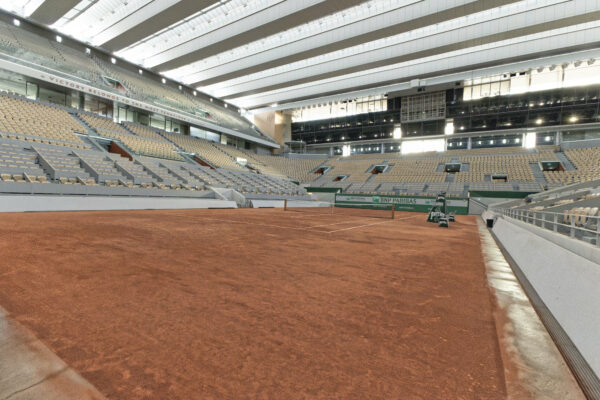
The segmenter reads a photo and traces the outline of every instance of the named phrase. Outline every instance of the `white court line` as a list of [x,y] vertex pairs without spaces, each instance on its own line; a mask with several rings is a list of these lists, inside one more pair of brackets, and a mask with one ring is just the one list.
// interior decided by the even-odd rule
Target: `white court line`
[[[344,224],[358,222],[362,222],[362,220],[357,220],[353,221],[348,221],[333,223],[329,224],[325,224],[313,226],[309,226],[309,228],[321,227],[326,226]],[[362,219],[367,218],[369,217],[365,217]]]
[[[402,220],[414,218],[420,215],[416,215],[414,216],[397,219],[392,219],[380,222],[369,224],[359,225],[357,226],[330,231],[319,230],[311,229],[320,226],[298,227],[283,226],[271,224],[265,224],[253,222],[245,221],[240,221],[225,219],[206,217],[195,217],[200,219],[234,223],[244,224],[257,226],[272,227],[294,230],[299,230],[330,234],[332,233],[354,229],[387,223]],[[347,221],[342,223],[347,223]]]
[[[298,213],[294,216],[298,216],[300,219],[302,215],[322,215],[333,216],[337,214],[330,212],[316,212],[300,211],[288,210],[284,212],[294,212]],[[311,207],[314,208],[320,208],[318,207]]]
[[258,226],[274,227],[286,229],[299,230],[306,230],[314,232],[328,233],[328,231],[316,230],[310,228],[312,227],[296,227],[282,226],[271,224],[263,224],[254,222],[244,221],[238,221],[226,219],[222,219],[206,217],[195,217],[201,219],[218,221],[244,224]]
[[401,220],[409,219],[417,217],[417,215],[414,216],[397,219],[391,219],[387,221],[380,222],[369,224],[361,225],[348,228],[345,228],[337,230],[326,232],[330,234],[337,232],[349,230],[358,228],[365,227],[382,224]]

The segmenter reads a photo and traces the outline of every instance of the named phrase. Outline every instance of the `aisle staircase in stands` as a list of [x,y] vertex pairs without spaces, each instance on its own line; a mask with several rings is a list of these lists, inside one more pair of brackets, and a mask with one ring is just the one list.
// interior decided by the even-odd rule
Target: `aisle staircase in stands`
[[529,164],[536,182],[543,184],[544,184],[548,183],[541,168],[539,163],[537,162],[533,162]]
[[562,164],[564,169],[567,171],[572,171],[577,169],[575,166],[563,151],[559,151],[555,153],[557,157]]

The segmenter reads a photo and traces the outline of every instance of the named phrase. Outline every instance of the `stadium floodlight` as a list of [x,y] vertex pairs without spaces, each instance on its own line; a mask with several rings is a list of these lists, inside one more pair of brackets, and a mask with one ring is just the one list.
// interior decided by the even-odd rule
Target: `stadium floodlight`
[[507,140],[506,139],[502,139],[502,143],[505,144],[507,143]]
[[142,69],[138,69],[138,72],[141,76],[143,74],[143,70]]
[[453,121],[448,121],[445,126],[445,130],[444,131],[445,135],[452,135],[455,133],[455,129]]
[[166,84],[166,79],[164,78],[162,78],[161,81],[163,84]]
[[347,157],[351,155],[351,147],[348,145],[344,145],[342,148],[342,155],[343,157]]
[[227,108],[228,108],[228,104],[226,103],[224,103],[224,107]]
[[536,146],[536,136],[537,138],[536,132],[528,132],[525,137],[524,147],[529,149],[537,147]]
[[62,37],[60,35],[56,35],[56,40],[58,43],[62,43]]
[[116,64],[116,59],[113,57],[111,57],[110,60],[112,64]]
[[539,118],[537,119],[535,120],[537,121],[535,121],[537,125],[541,125],[543,123],[543,119]]
[[21,22],[19,19],[15,18],[13,20],[13,25],[18,26],[20,26]]
[[86,47],[85,49],[85,53],[88,55],[92,54],[91,53],[91,49]]
[[394,128],[393,133],[393,138],[396,139],[401,139],[402,135],[402,131],[401,126],[398,126]]
[[213,98],[210,98],[210,102],[213,102]]
[[196,96],[197,96],[197,92],[195,91],[193,91],[193,95]]
[[572,115],[569,119],[569,122],[574,123],[578,122],[578,117],[574,115],[573,117]]

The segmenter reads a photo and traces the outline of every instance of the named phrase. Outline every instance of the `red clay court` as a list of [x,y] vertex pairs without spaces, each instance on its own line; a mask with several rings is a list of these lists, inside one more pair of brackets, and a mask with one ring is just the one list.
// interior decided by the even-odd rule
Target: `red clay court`
[[394,220],[342,215],[296,213],[273,209],[245,210],[83,212],[4,214],[2,223],[0,304],[110,399],[144,399],[335,398],[354,399],[377,398],[505,398],[505,386],[502,365],[479,242],[475,217],[460,216],[448,231],[425,222],[425,214],[397,213]]

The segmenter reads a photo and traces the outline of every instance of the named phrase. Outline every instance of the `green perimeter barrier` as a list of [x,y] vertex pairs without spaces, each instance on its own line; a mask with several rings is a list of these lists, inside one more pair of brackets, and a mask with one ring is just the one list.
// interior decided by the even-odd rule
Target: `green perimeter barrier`
[[340,188],[320,187],[306,187],[305,190],[310,193],[339,193],[343,190]]
[[539,193],[537,192],[533,192],[511,191],[486,191],[476,190],[469,192],[470,197],[474,197],[497,198],[524,198],[531,194]]
[[[435,204],[436,196],[427,197],[413,196],[400,196],[356,194],[336,194],[335,199],[335,205],[343,207],[344,203],[360,204],[364,204],[366,209],[371,205],[378,205],[377,209],[381,209],[381,205],[388,204],[390,210],[393,204],[396,211],[400,211],[429,212],[432,206]],[[447,199],[447,208],[449,212],[462,215],[467,215],[469,207],[469,198],[458,198],[452,197]]]

